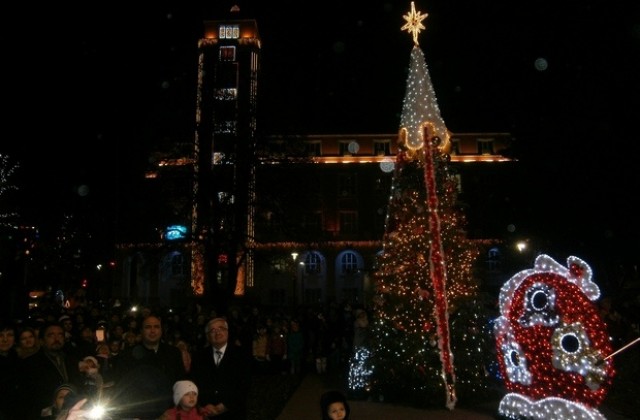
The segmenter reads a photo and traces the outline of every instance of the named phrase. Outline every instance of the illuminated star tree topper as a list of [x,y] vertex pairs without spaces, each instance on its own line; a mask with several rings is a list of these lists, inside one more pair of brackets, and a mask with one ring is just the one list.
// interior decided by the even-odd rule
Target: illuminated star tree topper
[[411,2],[411,12],[403,16],[406,22],[402,27],[401,30],[405,30],[412,34],[414,43],[417,47],[418,43],[418,35],[420,31],[426,29],[422,22],[429,15],[426,13],[422,14],[420,11],[416,11],[414,2]]

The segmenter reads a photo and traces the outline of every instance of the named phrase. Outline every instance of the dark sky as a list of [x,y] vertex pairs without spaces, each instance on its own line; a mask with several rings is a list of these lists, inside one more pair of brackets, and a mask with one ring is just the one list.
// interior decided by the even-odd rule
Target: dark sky
[[[426,58],[444,121],[452,132],[511,132],[517,140],[517,149],[525,177],[517,193],[525,231],[544,227],[567,242],[615,243],[624,248],[634,247],[639,230],[637,197],[639,181],[634,157],[638,150],[639,135],[635,123],[640,115],[640,2],[627,0],[538,1],[477,1],[417,0],[415,9],[429,14],[419,39]],[[3,36],[5,71],[5,133],[0,150],[15,156],[22,164],[25,192],[34,201],[24,211],[44,220],[70,205],[103,213],[106,220],[113,220],[121,210],[116,199],[140,182],[148,153],[172,139],[192,140],[195,101],[196,49],[203,19],[218,17],[216,9],[226,10],[225,1],[192,2],[157,1],[146,7],[120,1],[106,2],[23,4],[9,17],[15,30]],[[260,128],[266,133],[397,133],[412,43],[411,35],[400,30],[411,2],[385,1],[273,1],[238,2],[247,17],[256,17],[263,42]],[[77,195],[80,184],[89,186],[88,196]]]

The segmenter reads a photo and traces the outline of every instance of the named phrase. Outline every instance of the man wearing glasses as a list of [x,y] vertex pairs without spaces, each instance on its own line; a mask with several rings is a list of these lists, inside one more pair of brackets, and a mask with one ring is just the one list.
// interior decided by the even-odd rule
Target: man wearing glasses
[[243,350],[229,342],[229,333],[227,320],[223,318],[214,318],[207,323],[205,329],[208,344],[193,357],[191,373],[192,379],[198,387],[199,393],[198,399],[208,416],[223,420],[247,420],[247,398],[251,382],[250,361]]

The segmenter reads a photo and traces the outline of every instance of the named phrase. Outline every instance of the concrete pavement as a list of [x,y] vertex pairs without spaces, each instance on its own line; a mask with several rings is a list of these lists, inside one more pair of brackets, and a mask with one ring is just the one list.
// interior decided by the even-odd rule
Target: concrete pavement
[[[488,401],[471,409],[459,408],[449,410],[444,407],[440,409],[420,409],[381,402],[357,400],[348,400],[351,408],[351,420],[445,420],[481,420],[502,419],[498,413],[499,401]],[[307,373],[301,383],[276,420],[312,420],[321,419],[319,400],[322,393],[328,390],[340,390],[346,393],[343,380],[337,373],[329,373],[321,375],[314,373]],[[638,420],[640,417],[631,417],[619,414],[609,409],[605,405],[598,409],[607,420]]]
[[[435,420],[443,419],[456,420],[483,420],[498,419],[497,412],[497,402],[488,404],[475,410],[459,409],[449,410],[444,407],[440,409],[420,409],[385,403],[359,400],[348,400],[351,408],[351,420],[422,420],[426,419]],[[339,375],[329,373],[321,375],[314,373],[307,373],[296,391],[276,420],[313,420],[321,418],[319,400],[322,393],[332,389],[345,391]]]

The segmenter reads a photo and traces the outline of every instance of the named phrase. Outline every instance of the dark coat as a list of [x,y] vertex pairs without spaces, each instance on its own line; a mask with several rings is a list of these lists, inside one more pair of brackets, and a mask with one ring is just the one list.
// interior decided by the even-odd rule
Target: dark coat
[[62,384],[70,384],[78,388],[82,382],[83,378],[79,370],[79,359],[74,355],[64,354],[63,361],[68,378],[65,378],[53,362],[46,354],[43,347],[39,351],[23,360],[21,368],[21,374],[18,382],[20,397],[25,399],[21,405],[24,410],[24,415],[22,418],[26,420],[36,419],[40,419],[41,410],[52,404],[55,390]]
[[15,348],[11,348],[7,355],[0,355],[0,370],[1,374],[0,387],[0,420],[10,420],[17,417],[16,406],[16,401],[19,395],[17,382],[19,378],[19,365],[22,361],[17,355]]
[[135,417],[143,419],[154,419],[158,417],[167,409],[173,406],[173,396],[172,387],[176,381],[186,379],[186,373],[179,348],[161,342],[156,353],[140,344],[120,352],[117,367],[117,378],[115,388],[117,392],[117,405],[122,408],[118,414],[122,417]]
[[251,384],[251,360],[241,348],[229,344],[219,365],[215,365],[212,346],[208,346],[196,353],[193,358],[191,373],[191,378],[198,388],[198,405],[202,405],[223,403],[229,411],[214,418],[222,420],[247,420],[247,399]]

